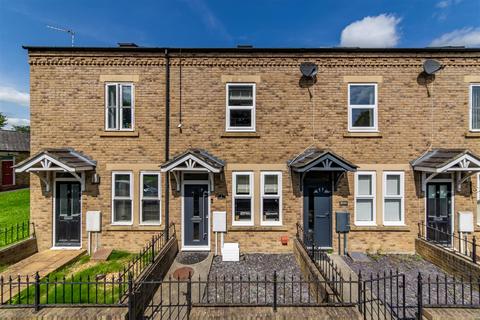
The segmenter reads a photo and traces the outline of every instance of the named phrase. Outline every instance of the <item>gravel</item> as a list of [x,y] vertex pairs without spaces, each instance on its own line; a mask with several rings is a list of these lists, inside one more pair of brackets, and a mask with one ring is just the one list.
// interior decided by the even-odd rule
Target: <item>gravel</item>
[[212,264],[209,276],[209,282],[214,284],[217,280],[217,285],[208,287],[206,298],[211,302],[215,301],[231,303],[269,304],[273,303],[273,277],[274,271],[277,271],[277,300],[280,303],[314,303],[313,298],[309,293],[307,283],[300,281],[302,274],[293,254],[246,254],[241,256],[239,262],[223,262],[220,256],[215,257]]
[[[418,279],[419,271],[423,279],[423,303],[441,304],[452,303],[462,304],[462,297],[468,303],[473,300],[474,304],[479,304],[479,294],[476,286],[465,285],[463,293],[461,284],[453,285],[452,276],[447,274],[449,285],[445,291],[445,272],[441,269],[417,255],[397,254],[390,255],[370,255],[371,262],[355,262],[347,257],[342,257],[345,261],[357,274],[361,271],[363,280],[368,279],[372,276],[374,280],[378,276],[389,275],[390,270],[395,274],[397,270],[401,274],[405,274],[405,302],[406,306],[415,306],[417,302]],[[367,287],[371,289],[379,298],[385,301],[385,295],[387,301],[397,301],[396,294],[396,281],[391,281],[372,282],[374,283],[367,282]],[[415,308],[407,309],[407,313],[412,316]],[[393,299],[390,298],[390,287],[393,287],[392,293]],[[438,276],[440,285],[435,284]],[[378,283],[380,283],[380,288],[376,288]],[[430,287],[426,282],[431,281]],[[398,295],[402,294],[401,287]],[[447,298],[444,297],[447,292]]]
[[208,258],[209,253],[207,252],[180,252],[177,256],[176,258],[179,263],[186,265],[190,265],[198,263]]

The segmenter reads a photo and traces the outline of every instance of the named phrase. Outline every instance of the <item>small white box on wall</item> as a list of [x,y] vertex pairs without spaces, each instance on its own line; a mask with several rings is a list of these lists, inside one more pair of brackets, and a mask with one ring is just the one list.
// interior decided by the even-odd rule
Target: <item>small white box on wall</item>
[[473,213],[469,211],[468,211],[459,211],[458,214],[458,231],[461,232],[474,232]]
[[101,230],[101,212],[99,211],[87,211],[86,216],[86,231],[89,232],[100,232]]
[[213,211],[213,232],[226,232],[227,230],[226,215],[226,211]]

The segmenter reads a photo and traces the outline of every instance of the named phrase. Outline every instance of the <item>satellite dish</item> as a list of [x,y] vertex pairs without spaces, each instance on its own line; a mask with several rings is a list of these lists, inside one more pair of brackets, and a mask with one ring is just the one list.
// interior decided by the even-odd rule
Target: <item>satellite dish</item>
[[438,61],[431,59],[427,59],[423,64],[424,72],[429,75],[435,74],[435,73],[443,68],[443,66]]
[[318,68],[316,64],[311,62],[305,62],[300,64],[300,70],[303,76],[310,78],[315,77],[318,71]]

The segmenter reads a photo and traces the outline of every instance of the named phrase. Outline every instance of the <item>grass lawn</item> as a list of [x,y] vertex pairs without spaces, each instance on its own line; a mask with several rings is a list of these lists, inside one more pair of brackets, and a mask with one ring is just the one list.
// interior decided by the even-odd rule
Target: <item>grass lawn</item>
[[18,223],[26,222],[29,218],[30,212],[30,189],[16,190],[18,191],[2,192],[0,194],[0,229],[14,225]]
[[[78,260],[49,275],[49,276],[41,280],[40,291],[40,304],[64,303],[74,303],[83,304],[87,303],[112,304],[116,303],[127,289],[127,283],[118,283],[118,274],[134,256],[134,254],[122,251],[113,251],[107,261],[101,262],[90,261],[90,257],[85,255]],[[25,303],[33,303],[34,299],[34,286],[30,286],[29,288],[22,291],[21,295],[13,299],[14,304]],[[101,279],[96,279],[96,275],[103,275]],[[90,282],[90,284],[80,284],[79,281],[86,282]],[[112,278],[114,277],[116,285],[112,285]],[[30,277],[30,281],[35,280]]]

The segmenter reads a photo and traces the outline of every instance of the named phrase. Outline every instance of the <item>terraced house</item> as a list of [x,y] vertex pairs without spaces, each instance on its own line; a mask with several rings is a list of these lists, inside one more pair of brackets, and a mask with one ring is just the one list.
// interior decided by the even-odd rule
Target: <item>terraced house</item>
[[[215,250],[215,236],[212,226],[214,212],[226,212],[225,242],[238,243],[241,252],[289,252],[298,222],[311,234],[317,246],[337,250],[336,212],[350,212],[349,251],[413,252],[420,221],[449,232],[458,231],[458,212],[473,212],[474,233],[479,228],[478,195],[480,164],[480,50],[460,48],[372,49],[344,48],[301,49],[223,48],[143,48],[129,43],[113,48],[28,47],[31,81],[31,158],[16,165],[16,172],[31,172],[31,216],[36,225],[39,249],[71,249],[91,246],[137,250],[155,233],[175,222],[181,250]],[[93,237],[86,232],[86,216],[89,211],[101,212],[101,227]],[[426,60],[439,63],[435,73],[423,70]]]

